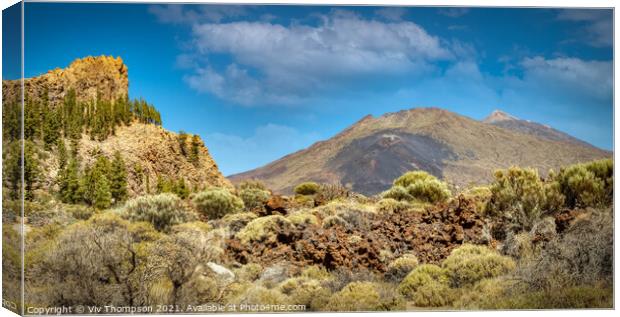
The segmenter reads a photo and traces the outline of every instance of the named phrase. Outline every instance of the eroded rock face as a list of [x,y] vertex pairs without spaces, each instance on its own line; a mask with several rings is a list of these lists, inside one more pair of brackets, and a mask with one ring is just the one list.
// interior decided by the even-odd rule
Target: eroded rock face
[[[72,62],[67,68],[62,69],[58,68],[36,77],[24,79],[25,94],[33,101],[41,101],[47,92],[50,106],[55,106],[63,102],[68,91],[75,89],[77,102],[89,102],[95,100],[98,93],[102,100],[112,101],[128,95],[128,69],[120,57],[103,56],[93,57],[89,56]],[[3,81],[3,93],[7,100],[20,100],[20,83],[18,79],[11,81]]]
[[377,272],[385,272],[388,263],[393,259],[405,253],[414,254],[421,263],[438,263],[447,257],[453,249],[464,243],[482,244],[487,242],[483,237],[484,220],[475,212],[475,206],[472,201],[461,197],[451,202],[434,207],[422,212],[405,211],[388,214],[366,214],[363,225],[354,226],[337,224],[326,229],[318,225],[310,225],[280,233],[280,239],[268,243],[261,241],[245,244],[236,239],[230,239],[227,244],[229,253],[235,261],[242,263],[253,262],[269,265],[286,261],[297,267],[319,264],[330,270],[345,268],[350,270],[367,269]]

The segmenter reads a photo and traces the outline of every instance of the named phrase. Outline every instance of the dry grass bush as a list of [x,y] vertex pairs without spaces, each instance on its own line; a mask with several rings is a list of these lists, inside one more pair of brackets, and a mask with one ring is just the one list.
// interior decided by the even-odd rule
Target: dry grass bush
[[218,219],[228,214],[239,212],[243,210],[244,206],[243,201],[238,197],[229,192],[227,189],[214,187],[198,193],[197,193],[192,196],[192,202],[198,212],[209,219]]
[[613,288],[606,286],[598,286],[577,286],[547,290],[531,291],[532,290],[516,292],[512,290],[505,292],[504,296],[494,298],[494,301],[482,301],[484,309],[580,309],[613,308]]
[[405,254],[389,263],[387,270],[384,274],[385,280],[389,282],[399,283],[414,269],[419,265],[418,259],[412,254]]
[[238,190],[238,196],[242,200],[246,210],[255,212],[263,210],[266,202],[270,199],[271,195],[269,191],[256,188],[246,188]]
[[330,201],[346,199],[350,197],[352,193],[349,189],[339,184],[320,184],[318,190],[314,199],[317,204],[324,204],[330,202]]
[[534,252],[534,246],[532,242],[533,238],[529,232],[524,232],[518,233],[509,232],[503,244],[502,249],[502,253],[511,257],[517,260],[525,259],[531,257]]
[[556,178],[559,185],[559,188],[566,198],[566,203],[569,208],[590,206],[597,207],[609,205],[613,199],[613,161],[610,159],[606,159],[583,164],[577,164],[561,169]]
[[333,227],[336,226],[341,226],[346,228],[346,227],[350,225],[342,218],[338,216],[334,215],[335,216],[329,216],[324,219],[323,218],[322,226],[324,229],[328,229]]
[[344,287],[349,284],[355,282],[376,282],[381,280],[379,276],[367,269],[361,269],[353,271],[351,269],[340,267],[330,272],[331,278],[325,280],[325,286],[329,288],[333,293],[340,291]]
[[293,225],[291,221],[284,217],[279,215],[270,215],[272,216],[260,217],[251,221],[241,230],[235,236],[243,243],[260,242],[269,243],[273,243],[277,242],[277,237],[280,232],[293,229]]
[[401,201],[414,201],[433,204],[447,200],[452,195],[447,184],[439,180],[435,177],[423,171],[412,171],[404,174],[395,180],[392,188],[382,194],[382,198],[390,198]]
[[445,270],[447,275],[450,279],[450,284],[454,287],[459,287],[471,285],[482,279],[500,276],[509,273],[515,269],[515,262],[509,257],[503,256],[485,246],[466,244],[458,248],[454,249],[448,257],[442,262],[442,266]]
[[322,281],[326,281],[331,280],[332,276],[324,267],[316,265],[314,265],[306,268],[301,272],[300,276],[303,277]]
[[506,170],[497,170],[495,173],[495,179],[490,188],[492,194],[485,211],[486,214],[493,217],[501,217],[507,220],[510,224],[509,230],[517,232],[524,230],[528,232],[538,220],[547,213],[553,212],[560,208],[563,201],[563,197],[559,192],[559,187],[552,184],[547,184],[542,181],[536,170],[516,167],[512,167]]
[[[141,288],[143,279],[142,269],[147,261],[147,249],[160,236],[150,225],[130,223],[113,213],[108,212],[92,216],[88,221],[81,221],[71,225],[64,230],[46,247],[31,250],[28,259],[34,265],[29,273],[37,275],[36,283],[43,287],[33,289],[33,293],[43,291],[41,301],[50,306],[64,305],[68,306],[88,304],[97,305],[125,305],[145,303],[144,295]],[[31,253],[40,251],[40,255]]]
[[332,311],[373,311],[378,309],[381,304],[380,296],[375,287],[374,283],[368,282],[353,282],[346,285],[344,288],[333,295],[325,307],[325,310]]
[[141,285],[147,294],[147,303],[154,304],[186,305],[201,302],[211,302],[220,300],[224,294],[226,281],[220,280],[205,264],[210,262],[223,263],[223,240],[216,230],[211,230],[207,224],[200,222],[192,222],[171,227],[171,233],[154,242],[148,249],[148,260],[143,269],[143,276]]
[[321,281],[304,277],[295,277],[286,280],[278,286],[278,290],[289,297],[291,303],[298,305],[305,305],[307,311],[316,311],[326,306],[332,294],[330,290],[322,286]]
[[491,189],[487,186],[477,186],[466,189],[463,193],[463,196],[474,201],[476,205],[476,211],[481,214],[484,213],[490,200],[492,196]]
[[248,263],[239,268],[234,271],[238,281],[247,282],[253,282],[259,279],[261,274],[262,274],[263,268],[260,264],[254,263]]
[[310,225],[318,225],[319,221],[317,217],[311,213],[305,210],[304,211],[300,211],[289,215],[287,217],[294,225],[300,227],[304,227]]
[[430,264],[423,264],[411,271],[399,285],[398,290],[404,297],[418,307],[439,307],[448,305],[453,299],[454,295],[454,291],[449,288],[449,281],[446,270],[438,266]]
[[499,309],[498,304],[502,302],[507,298],[520,291],[517,281],[507,278],[500,277],[498,278],[482,279],[472,286],[462,290],[459,298],[452,303],[452,307],[458,309],[476,310],[487,309]]
[[250,179],[252,180],[247,180],[240,183],[236,186],[237,190],[254,189],[256,189],[268,191],[268,189],[265,184],[261,181],[257,179]]
[[613,268],[613,219],[610,209],[593,210],[574,220],[573,224],[561,235],[557,235],[550,241],[546,243],[544,248],[529,261],[520,264],[516,274],[535,290],[548,289],[557,289],[574,286],[591,285],[602,282],[611,285]]
[[276,289],[269,289],[259,285],[254,285],[250,284],[247,288],[235,297],[229,300],[230,304],[264,305],[268,308],[273,305],[274,310],[267,310],[270,311],[278,311],[278,307],[274,305],[281,305],[296,304],[291,302],[290,298]]
[[298,185],[294,188],[294,193],[298,195],[314,195],[318,193],[320,189],[320,185],[315,182],[305,182]]
[[384,198],[379,200],[377,204],[377,212],[381,213],[390,214],[397,212],[402,212],[412,208],[412,205],[406,201],[401,201],[391,198]]
[[221,219],[223,224],[229,230],[230,234],[234,235],[246,226],[250,222],[258,217],[256,213],[252,212],[243,212],[239,213],[228,214]]
[[170,227],[182,223],[197,220],[197,215],[186,207],[183,201],[175,195],[170,193],[163,193],[163,194],[143,196],[129,200],[121,210],[120,213],[123,217],[132,221],[143,221],[150,222],[157,230],[164,231],[168,231]]

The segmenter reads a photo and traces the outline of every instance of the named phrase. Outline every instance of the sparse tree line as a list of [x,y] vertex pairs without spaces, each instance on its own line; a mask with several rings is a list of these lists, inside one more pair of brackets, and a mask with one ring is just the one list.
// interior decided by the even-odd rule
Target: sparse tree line
[[[135,120],[139,122],[158,125],[162,124],[161,115],[154,106],[141,99],[130,100],[126,97],[120,97],[115,101],[102,100],[98,95],[96,99],[90,102],[78,102],[75,90],[71,89],[65,95],[64,102],[57,106],[50,106],[47,91],[43,93],[41,100],[34,100],[28,96],[25,97],[24,114],[24,139],[33,141],[42,140],[47,148],[54,146],[59,138],[74,139],[80,139],[83,133],[89,135],[91,139],[100,141],[115,133],[117,127],[121,125],[127,125]],[[8,141],[19,140],[21,135],[20,127],[21,123],[21,108],[19,103],[13,103],[5,106],[3,116],[3,127],[4,139]]]
[[[134,120],[142,123],[162,125],[161,116],[154,106],[141,99],[132,101],[127,98],[119,98],[113,102],[102,100],[98,96],[94,101],[85,103],[77,101],[75,90],[68,90],[63,103],[54,107],[50,106],[46,90],[41,100],[34,100],[26,95],[24,110],[24,157],[24,192],[26,200],[31,198],[40,176],[40,156],[45,155],[40,149],[51,151],[56,150],[59,160],[61,172],[65,177],[60,180],[61,184],[63,201],[74,202],[79,200],[73,185],[65,182],[74,182],[74,175],[80,164],[76,161],[77,145],[83,134],[89,135],[91,139],[101,141],[114,134],[118,126],[128,125]],[[22,159],[21,154],[21,111],[20,102],[7,103],[3,108],[3,141],[6,148],[3,152],[4,171],[3,184],[9,190],[11,199],[17,199],[20,192]],[[98,170],[94,175],[93,181],[99,181],[105,190],[105,181],[97,175],[101,174]],[[69,141],[73,151],[68,153],[64,142]],[[88,196],[84,200],[94,205],[97,200]],[[98,206],[106,206],[105,199],[100,199]],[[112,195],[111,200],[117,200],[123,197]],[[91,174],[91,171],[84,171],[85,175]],[[107,197],[106,193],[101,193],[101,197]]]

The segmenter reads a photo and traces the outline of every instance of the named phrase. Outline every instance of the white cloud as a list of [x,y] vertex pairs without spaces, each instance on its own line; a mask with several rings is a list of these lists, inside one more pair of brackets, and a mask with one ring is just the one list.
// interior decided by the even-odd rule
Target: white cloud
[[468,13],[470,9],[466,8],[456,7],[452,7],[450,8],[443,8],[438,10],[439,14],[453,18],[456,18],[464,15]]
[[574,96],[578,95],[599,100],[607,100],[611,98],[613,86],[613,67],[611,61],[587,61],[576,58],[564,58],[546,59],[542,57],[525,58],[521,64],[524,70],[523,82],[533,84],[536,88],[544,90],[553,90]]
[[375,13],[376,15],[391,21],[401,21],[403,17],[407,14],[407,12],[406,8],[400,7],[383,7],[383,8],[376,10]]
[[153,5],[148,8],[149,12],[157,17],[158,21],[162,23],[179,24],[191,24],[203,22],[220,22],[225,19],[243,16],[247,14],[247,7],[238,5],[218,5],[186,6],[179,4],[169,4],[167,5]]
[[[232,134],[214,133],[206,135],[205,140],[208,143],[210,151],[222,171],[225,175],[229,175],[253,169],[269,163],[283,156],[304,148],[317,141],[320,136],[316,133],[303,133],[291,127],[287,126],[270,123],[257,128],[251,136],[243,137]],[[248,159],[248,155],[252,155],[252,159]]]
[[[191,86],[201,92],[207,92],[243,104],[250,105],[260,101],[275,103],[303,99],[319,91],[337,88],[339,84],[380,76],[394,76],[429,71],[432,61],[453,59],[454,55],[448,47],[444,47],[440,39],[427,33],[423,28],[412,22],[384,22],[363,19],[355,15],[344,12],[333,12],[328,15],[321,16],[322,22],[317,26],[294,24],[287,26],[263,22],[200,23],[193,25],[192,36],[195,53],[205,56],[216,53],[232,55],[233,62],[224,69],[216,69],[211,65],[203,65],[186,78]],[[240,83],[232,82],[241,79]]]
[[585,25],[578,35],[584,41],[588,44],[595,47],[605,47],[613,45],[613,14],[611,10],[593,9],[567,9],[562,11],[557,15],[558,20],[569,21],[584,23]]

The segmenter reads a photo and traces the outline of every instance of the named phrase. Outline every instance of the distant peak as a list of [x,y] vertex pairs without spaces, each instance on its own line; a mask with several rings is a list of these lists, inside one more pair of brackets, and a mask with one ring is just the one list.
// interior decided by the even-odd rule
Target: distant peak
[[508,121],[519,120],[518,118],[500,110],[495,110],[487,117],[483,120],[483,122],[488,123],[492,123],[504,121]]

